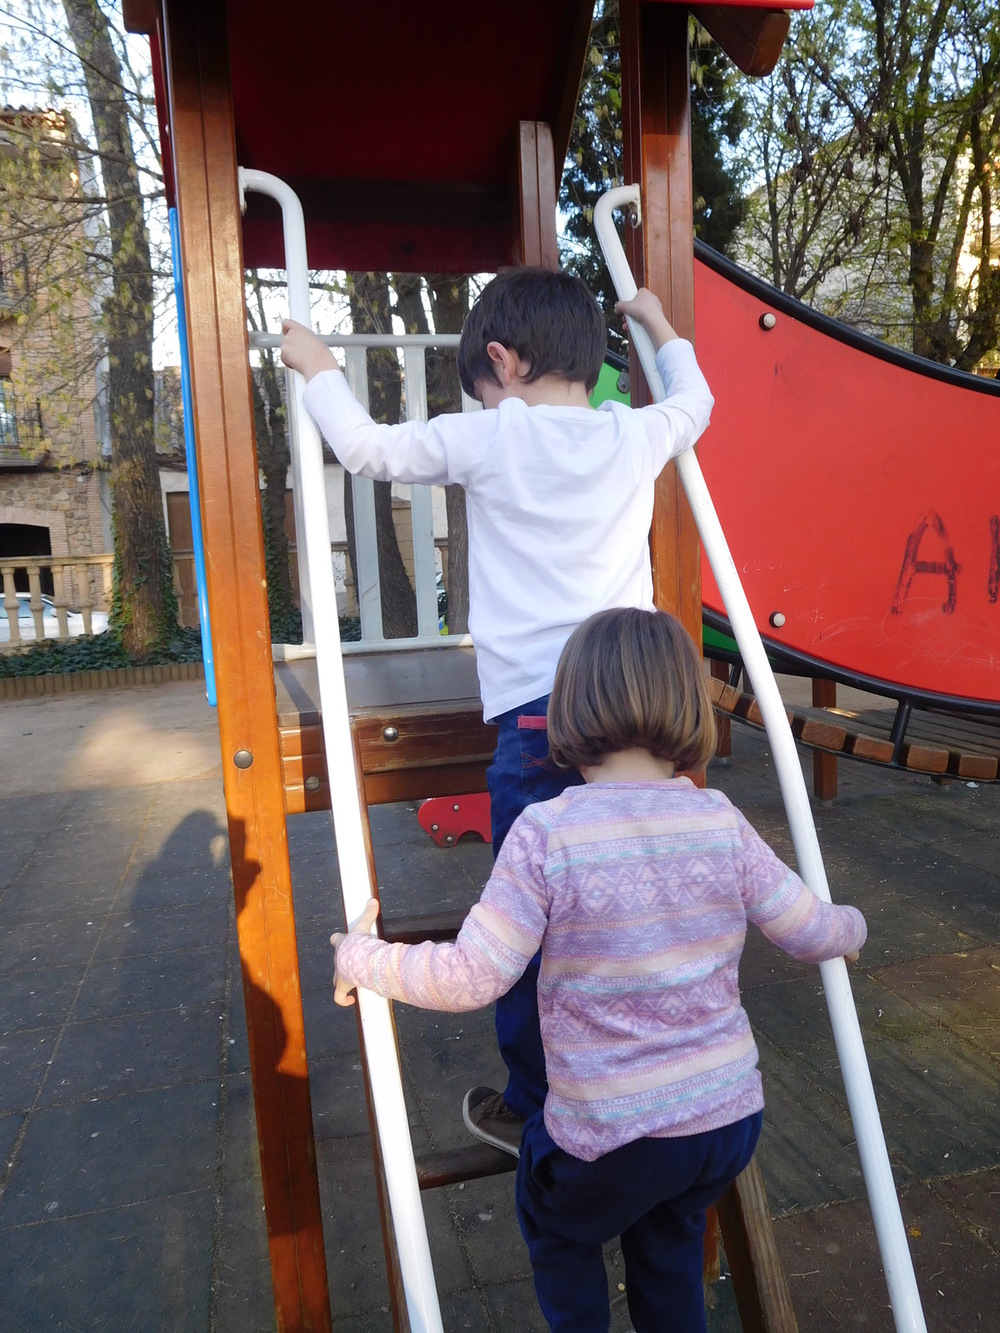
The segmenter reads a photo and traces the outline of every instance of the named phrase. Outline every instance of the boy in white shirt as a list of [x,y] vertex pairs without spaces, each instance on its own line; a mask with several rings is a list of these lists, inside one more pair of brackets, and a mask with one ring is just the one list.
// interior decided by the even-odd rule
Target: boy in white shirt
[[[670,459],[694,444],[708,424],[713,400],[689,342],[677,337],[655,295],[646,288],[615,308],[650,332],[667,395],[663,402],[638,409],[608,401],[595,411],[588,403],[607,351],[604,318],[586,284],[569,274],[534,267],[503,271],[486,286],[466,319],[457,356],[463,389],[484,404],[484,412],[445,414],[427,422],[377,425],[354,398],[330,350],[312,332],[289,320],[283,324],[282,360],[307,379],[305,403],[340,462],[353,474],[405,483],[462,485],[466,492],[469,562],[469,627],[476,649],[484,718],[498,726],[497,750],[488,773],[494,856],[521,810],[583,779],[558,768],[549,759],[544,717],[560,653],[573,630],[593,613],[620,605],[653,609],[649,541],[656,478]],[[498,1043],[510,1076],[504,1094],[477,1087],[466,1094],[463,1116],[473,1134],[518,1157],[522,1121],[542,1108],[548,1086],[537,1017],[537,960],[496,1006]]]

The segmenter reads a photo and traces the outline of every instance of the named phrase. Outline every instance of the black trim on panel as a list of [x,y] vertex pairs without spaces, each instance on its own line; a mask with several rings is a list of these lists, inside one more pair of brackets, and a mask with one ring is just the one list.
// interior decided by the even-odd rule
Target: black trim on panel
[[[936,693],[869,676],[840,667],[765,638],[764,645],[768,658],[777,669],[787,669],[789,674],[832,680],[844,685],[909,703],[924,708],[934,708],[969,714],[1000,716],[1000,700],[982,700]],[[703,606],[703,621],[713,629],[732,637],[732,629],[727,617]],[[706,648],[704,655],[745,665],[739,655]]]
[[987,378],[941,364],[891,346],[840,321],[824,315],[751,274],[696,238],[694,245],[695,258],[727,280],[778,311],[840,342],[901,368],[966,389],[1000,397],[1000,380]]

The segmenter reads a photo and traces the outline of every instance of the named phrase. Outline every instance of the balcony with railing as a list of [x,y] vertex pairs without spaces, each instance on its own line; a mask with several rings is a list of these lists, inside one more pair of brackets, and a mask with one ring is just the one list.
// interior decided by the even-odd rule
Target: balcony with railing
[[10,386],[10,381],[0,377],[0,468],[32,468],[40,466],[42,460],[40,446],[43,436],[41,408],[38,401],[24,402]]
[[82,556],[0,556],[0,609],[0,652],[16,651],[26,643],[44,640],[62,640],[96,633],[106,628],[112,587],[113,554]]

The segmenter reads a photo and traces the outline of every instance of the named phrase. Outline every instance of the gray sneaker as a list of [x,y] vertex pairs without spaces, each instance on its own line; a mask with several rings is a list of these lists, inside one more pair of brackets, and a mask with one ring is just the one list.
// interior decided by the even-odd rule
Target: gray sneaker
[[521,1138],[524,1119],[506,1106],[502,1094],[491,1088],[480,1086],[467,1091],[463,1101],[463,1119],[466,1126],[475,1137],[502,1150],[519,1159]]

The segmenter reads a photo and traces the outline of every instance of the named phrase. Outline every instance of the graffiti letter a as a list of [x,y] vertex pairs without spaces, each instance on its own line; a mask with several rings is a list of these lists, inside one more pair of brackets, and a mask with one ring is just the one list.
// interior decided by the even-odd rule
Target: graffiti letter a
[[[954,613],[956,604],[957,576],[961,568],[955,559],[949,537],[939,514],[931,509],[925,511],[907,541],[901,569],[891,608],[893,614],[901,614],[910,593],[911,585],[915,576],[925,574],[944,576],[947,581],[947,598],[942,604],[942,611],[946,614]],[[921,548],[929,529],[940,543],[941,553],[939,558],[932,560],[919,558]]]

